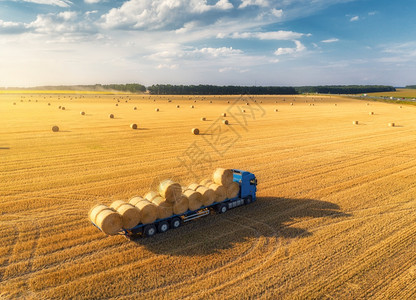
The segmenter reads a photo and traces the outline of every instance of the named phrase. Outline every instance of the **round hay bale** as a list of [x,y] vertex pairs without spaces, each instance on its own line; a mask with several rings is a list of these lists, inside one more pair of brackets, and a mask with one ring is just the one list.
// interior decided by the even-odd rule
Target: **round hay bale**
[[85,115],[85,112],[83,111],[80,112],[81,115]]
[[159,112],[159,108],[156,108],[155,111],[158,112]]
[[389,125],[387,126],[391,127],[395,127],[395,123],[392,122],[387,124]]
[[194,108],[194,105],[191,105],[190,108]]
[[227,190],[224,186],[213,183],[208,186],[208,187],[215,192],[217,198],[216,201],[219,202],[224,201],[227,197]]
[[59,131],[59,127],[55,125],[55,126],[52,127],[52,131],[54,132],[58,132]]
[[197,183],[193,183],[191,184],[186,188],[188,189],[196,191],[198,187],[202,186]]
[[65,107],[62,107],[61,110],[65,110]]
[[224,123],[222,124],[229,125],[229,121],[227,120],[223,120],[222,122]]
[[110,207],[119,213],[121,217],[124,230],[125,229],[129,229],[139,224],[140,220],[140,210],[136,207],[133,205],[129,203],[127,203],[121,200],[117,200],[110,205]]
[[189,208],[189,210],[195,210],[199,209],[202,205],[202,195],[198,192],[188,189],[189,190],[185,190],[183,194],[188,198]]
[[208,187],[209,187],[209,185],[213,184],[213,181],[210,179],[204,179],[200,182],[200,186],[201,185]]
[[48,103],[48,107],[49,106],[52,104]]
[[358,125],[358,121],[353,121],[353,123],[352,121],[353,125]]
[[157,218],[157,209],[155,205],[149,201],[141,197],[137,196],[130,199],[129,203],[133,205],[139,209],[140,211],[140,218],[142,223],[145,224],[153,223]]
[[146,200],[151,201],[155,198],[159,196],[160,196],[160,194],[156,192],[152,191],[151,191],[147,193],[144,197]]
[[278,112],[278,109],[274,109],[275,112]]
[[369,115],[374,115],[374,112],[369,112]]
[[180,108],[180,105],[176,105],[176,108]]
[[131,124],[130,125],[131,129],[135,129],[134,130],[138,128],[137,124],[133,123]]
[[206,121],[206,117],[202,117],[201,120],[202,121]]
[[242,112],[245,113],[247,111],[244,109],[242,109]]
[[16,105],[16,102],[14,102],[13,105]]
[[115,106],[118,106],[118,103],[116,103]]
[[215,191],[204,186],[199,186],[196,190],[196,192],[199,192],[202,196],[202,202],[204,206],[207,206],[215,202],[217,198]]
[[174,204],[170,202],[166,201],[166,199],[160,196],[153,198],[152,203],[156,205],[157,209],[157,215],[159,219],[162,219],[170,217],[173,213],[173,208]]
[[233,182],[227,187],[226,191],[227,197],[228,199],[237,197],[239,193],[240,189],[240,187],[238,183],[237,182]]
[[222,115],[222,117],[226,117],[226,113],[222,113],[221,117]]
[[402,107],[403,106],[399,106],[400,110]]
[[105,205],[101,204],[95,204],[90,210],[88,214],[89,215],[89,219],[95,224],[96,222],[96,218],[99,213],[103,210],[107,209],[109,208]]
[[291,106],[293,106],[293,103],[290,103]]
[[199,129],[198,128],[194,128],[190,131],[195,135],[199,135]]
[[173,203],[174,202],[180,197],[182,193],[182,189],[180,184],[168,179],[161,182],[158,187],[158,191],[160,195],[166,199],[166,201]]
[[181,196],[177,199],[173,205],[173,213],[176,214],[182,214],[186,212],[188,210],[189,206],[189,200],[185,195],[181,194]]
[[335,106],[337,106],[336,102],[334,105]]
[[369,106],[369,103],[366,103],[367,106]]
[[228,187],[233,181],[233,173],[231,169],[218,168],[214,171],[213,175],[213,179],[214,183]]
[[212,101],[209,101],[209,103],[212,103]]
[[109,208],[104,210],[103,210],[97,215],[95,220],[97,221],[95,223],[105,234],[110,235],[116,235],[122,228],[122,220],[120,214],[113,210]]
[[137,107],[134,107],[133,110],[137,110]]
[[249,103],[247,101],[246,106],[249,106]]
[[58,106],[58,109],[61,109],[61,106]]
[[114,117],[114,114],[110,114],[109,117],[111,119],[115,118]]

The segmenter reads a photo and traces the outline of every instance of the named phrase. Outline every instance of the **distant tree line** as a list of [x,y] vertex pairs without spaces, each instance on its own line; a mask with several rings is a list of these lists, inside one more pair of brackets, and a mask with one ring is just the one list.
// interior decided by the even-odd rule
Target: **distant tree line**
[[416,85],[408,85],[404,88],[409,89],[416,89]]
[[363,93],[382,92],[397,91],[393,86],[375,85],[348,85],[338,86],[334,85],[332,86],[304,86],[295,88],[297,92],[301,94],[304,93],[309,93],[332,94],[358,94]]
[[204,85],[172,85],[168,84],[164,85],[158,85],[153,85],[148,88],[149,93],[155,95],[237,95],[241,94],[260,95],[260,94],[267,95],[283,94],[286,95],[292,94],[296,94],[296,90],[292,87],[264,86],[226,86]]
[[105,89],[110,89],[120,91],[135,93],[142,92],[146,92],[146,87],[143,85],[134,83],[132,84],[113,84],[101,85],[97,85],[95,86],[100,86]]

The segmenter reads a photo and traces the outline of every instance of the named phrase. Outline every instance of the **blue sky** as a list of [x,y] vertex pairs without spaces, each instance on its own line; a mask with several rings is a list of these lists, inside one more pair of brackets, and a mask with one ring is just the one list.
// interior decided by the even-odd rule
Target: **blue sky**
[[91,0],[0,0],[0,86],[24,86],[138,82],[147,85],[160,83],[183,84],[246,85],[271,85],[282,86],[348,84],[384,84],[398,86],[416,84],[416,0],[408,0],[204,0],[131,0],[127,1]]

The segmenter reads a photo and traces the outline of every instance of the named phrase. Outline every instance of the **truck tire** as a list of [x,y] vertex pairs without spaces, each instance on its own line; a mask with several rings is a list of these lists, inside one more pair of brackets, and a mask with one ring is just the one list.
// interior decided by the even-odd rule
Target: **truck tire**
[[219,205],[217,212],[220,214],[221,214],[225,213],[228,209],[226,204],[223,204]]
[[150,224],[145,226],[143,231],[146,236],[149,237],[150,237],[156,234],[156,228],[154,224]]
[[175,219],[174,217],[171,221],[171,227],[172,229],[176,229],[176,228],[180,227],[181,223],[181,222],[180,218],[175,217]]
[[169,230],[169,223],[167,221],[163,221],[159,223],[158,226],[158,231],[159,233],[163,233]]
[[244,201],[245,206],[246,205],[251,203],[252,201],[252,195],[251,197],[250,195],[246,197]]

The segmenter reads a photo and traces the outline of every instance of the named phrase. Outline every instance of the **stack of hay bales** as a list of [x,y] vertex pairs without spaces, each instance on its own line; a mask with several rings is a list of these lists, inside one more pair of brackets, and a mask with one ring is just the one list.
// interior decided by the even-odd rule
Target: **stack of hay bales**
[[237,197],[240,189],[238,183],[233,181],[233,174],[232,170],[228,169],[218,168],[214,171],[213,178],[214,183],[220,186],[223,186],[226,190],[227,199],[228,198],[232,198]]
[[157,218],[157,210],[156,205],[155,205],[149,201],[141,197],[137,196],[134,197],[128,202],[138,208],[140,212],[140,217],[141,223],[146,224],[153,223]]
[[110,208],[111,208],[120,214],[122,222],[122,227],[126,229],[129,229],[139,224],[140,220],[140,210],[136,207],[133,205],[129,203],[127,203],[121,200],[118,200],[113,202],[110,206]]
[[201,194],[201,199],[202,205],[207,206],[217,201],[217,196],[214,190],[211,189],[206,187],[206,186],[195,183],[192,184],[188,186],[188,190],[192,190]]

